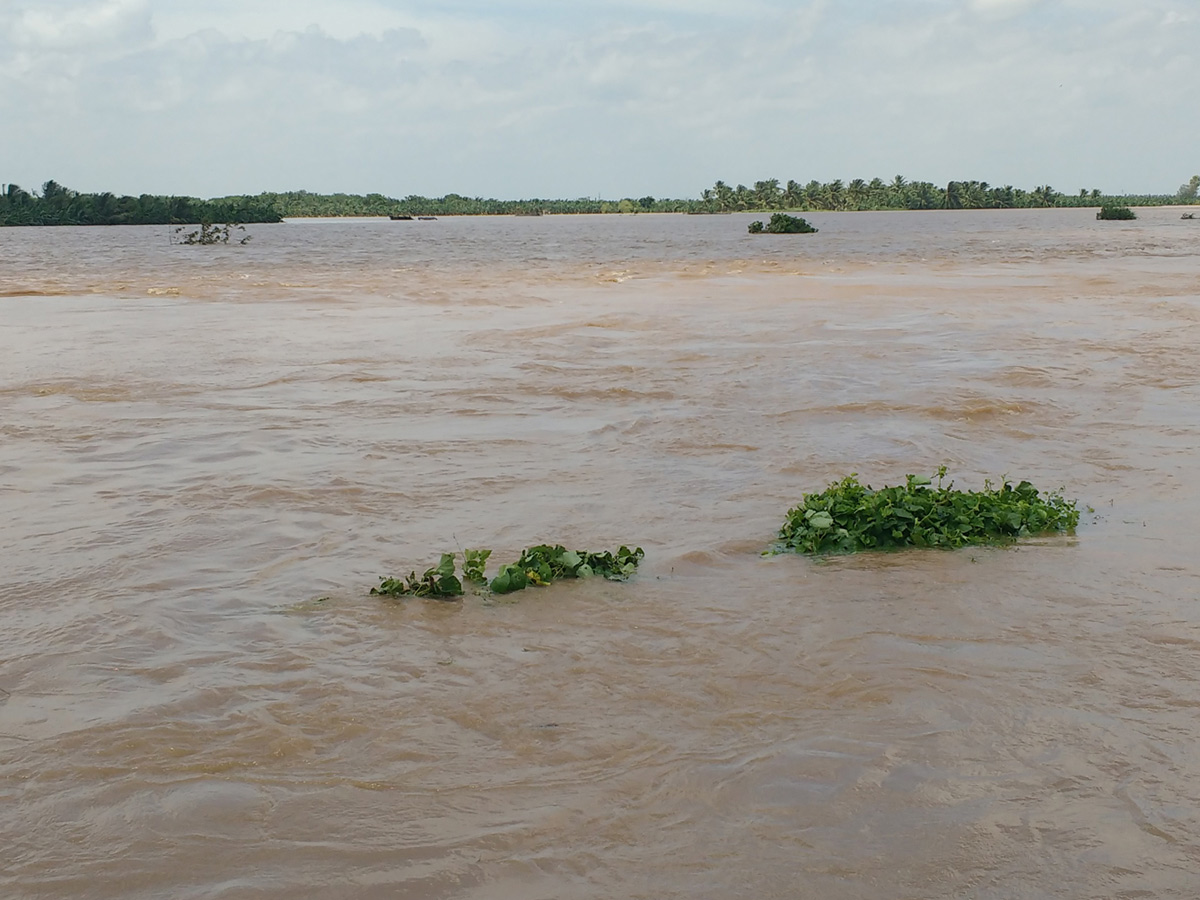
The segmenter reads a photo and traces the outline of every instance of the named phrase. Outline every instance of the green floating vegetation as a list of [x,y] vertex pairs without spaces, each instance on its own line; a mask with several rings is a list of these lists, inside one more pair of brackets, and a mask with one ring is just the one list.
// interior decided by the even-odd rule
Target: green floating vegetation
[[1074,530],[1080,516],[1074,502],[1065,500],[1059,491],[1043,495],[1026,480],[1014,486],[1006,478],[998,488],[986,480],[983,492],[953,490],[953,482],[944,486],[945,466],[938,468],[936,488],[930,479],[909,475],[904,485],[877,489],[861,485],[854,474],[831,484],[825,492],[804,495],[800,503],[788,512],[775,549],[810,554],[845,554],[859,551],[911,547],[956,548],[971,545],[1007,543],[1030,535]]
[[623,545],[614,553],[607,552],[599,553],[568,550],[561,546],[538,545],[524,550],[516,563],[501,566],[499,574],[490,582],[490,589],[495,593],[509,593],[531,586],[543,586],[560,579],[591,577],[597,575],[609,580],[626,581],[636,570],[645,553],[640,547],[632,550]]
[[815,233],[819,230],[803,219],[782,213],[774,213],[765,227],[761,221],[756,220],[748,226],[749,233],[754,234],[766,233],[774,234]]
[[467,549],[464,553],[464,576],[468,581],[478,584],[485,584],[487,580],[485,573],[486,563],[492,551],[488,549],[479,550]]
[[418,579],[414,570],[407,578],[381,577],[379,586],[371,589],[370,593],[374,595],[449,598],[460,596],[464,593],[462,584],[455,574],[456,566],[455,555],[451,553],[442,553],[440,565],[429,569]]
[[[544,586],[561,579],[590,577],[597,575],[609,580],[627,580],[636,570],[645,552],[640,548],[632,549],[622,545],[615,553],[568,550],[561,546],[539,545],[524,550],[516,562],[500,566],[498,575],[488,584],[485,569],[492,550],[465,550],[463,572],[467,580],[479,585],[487,585],[494,594],[506,594],[533,586]],[[456,576],[456,556],[452,553],[444,553],[438,566],[428,569],[419,579],[414,570],[407,578],[381,577],[379,586],[371,589],[370,594],[395,597],[406,596],[451,599],[464,595],[463,585]]]
[[1137,218],[1136,214],[1133,210],[1126,206],[1120,206],[1112,204],[1104,204],[1096,214],[1097,220],[1132,220]]

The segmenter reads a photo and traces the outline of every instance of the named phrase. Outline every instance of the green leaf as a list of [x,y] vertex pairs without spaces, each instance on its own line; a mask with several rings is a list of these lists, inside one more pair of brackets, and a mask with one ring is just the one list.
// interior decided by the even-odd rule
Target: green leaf
[[452,574],[447,576],[443,576],[437,581],[435,590],[430,596],[441,596],[446,597],[462,595],[464,593],[462,585],[458,578]]
[[528,580],[523,569],[519,566],[514,564],[502,565],[499,574],[492,580],[490,588],[494,593],[503,594],[523,589],[528,586]]
[[485,570],[487,561],[491,554],[491,549],[476,550],[467,548],[464,552],[464,577],[470,581],[481,584],[486,582]]
[[826,529],[831,527],[833,523],[833,518],[828,512],[820,511],[813,514],[809,520],[809,524],[812,528],[819,529]]

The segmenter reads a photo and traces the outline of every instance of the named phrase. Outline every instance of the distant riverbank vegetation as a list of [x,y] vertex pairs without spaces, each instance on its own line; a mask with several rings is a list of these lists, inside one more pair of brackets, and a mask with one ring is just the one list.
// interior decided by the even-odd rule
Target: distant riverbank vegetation
[[501,200],[450,194],[436,198],[412,195],[399,199],[376,193],[364,195],[341,194],[325,195],[303,191],[260,194],[254,199],[273,206],[284,217],[320,217],[409,215],[418,216],[642,213],[722,213],[746,211],[836,211],[1067,207],[1099,207],[1107,203],[1131,206],[1148,206],[1196,202],[1196,188],[1186,197],[1188,185],[1171,195],[1108,195],[1097,189],[1081,189],[1077,195],[1064,194],[1045,184],[1028,191],[1010,186],[996,187],[980,181],[953,181],[944,186],[897,176],[886,183],[882,179],[801,183],[768,178],[749,187],[718,181],[697,199],[662,199],[649,196],[608,200],[590,198]]
[[973,209],[1072,207],[1099,207],[1105,205],[1150,206],[1197,202],[1197,190],[1200,186],[1200,176],[1195,177],[1172,195],[1109,195],[1098,189],[1082,189],[1076,194],[1066,194],[1044,184],[1028,191],[1008,185],[998,187],[979,181],[951,181],[943,186],[924,181],[910,181],[899,175],[886,182],[882,179],[800,183],[791,179],[783,184],[777,179],[758,180],[751,188],[741,184],[731,186],[721,180],[702,192],[698,212],[725,212],[766,210],[833,211]]
[[39,192],[29,192],[14,184],[4,185],[0,191],[0,225],[131,225],[228,223],[232,224],[280,222],[282,217],[274,207],[255,197],[230,197],[211,200],[161,195],[119,196],[109,193],[82,193],[65,187],[54,181],[47,181]]
[[208,199],[143,194],[137,197],[75,191],[49,180],[40,191],[27,191],[14,184],[0,185],[0,225],[66,225],[246,223],[278,222],[283,218],[321,217],[499,215],[672,213],[713,214],[747,211],[852,211],[1128,206],[1133,207],[1199,203],[1200,176],[1194,176],[1171,195],[1112,195],[1095,188],[1069,195],[1044,184],[1028,190],[1007,185],[998,187],[979,181],[951,181],[944,186],[897,176],[886,182],[880,178],[825,182],[766,179],[749,186],[718,181],[695,199],[664,199],[648,196],[607,201],[598,198],[497,200],[451,193],[435,198],[411,195],[399,199],[379,194],[318,194],[305,191],[275,192]]

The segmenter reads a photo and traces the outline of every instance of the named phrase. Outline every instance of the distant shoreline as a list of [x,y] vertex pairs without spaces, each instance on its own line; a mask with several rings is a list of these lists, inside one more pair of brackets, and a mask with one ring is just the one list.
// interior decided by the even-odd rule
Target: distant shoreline
[[1135,207],[1200,206],[1200,200],[1176,195],[1109,195],[1096,189],[1069,196],[1044,185],[1028,191],[1010,186],[996,187],[977,181],[952,181],[943,187],[922,181],[910,182],[898,176],[887,184],[882,179],[781,184],[775,179],[731,187],[720,180],[697,199],[624,198],[617,201],[585,198],[500,200],[449,194],[435,199],[413,195],[400,199],[377,194],[318,194],[302,191],[231,196],[208,199],[160,195],[118,196],[111,193],[81,193],[48,180],[39,191],[27,191],[11,183],[0,188],[0,226],[185,225],[204,223],[261,224],[293,219],[331,218],[336,219],[400,216],[431,217],[506,215],[515,216],[670,213],[702,215],[731,213],[893,211],[1032,208],[1096,208],[1110,204]]

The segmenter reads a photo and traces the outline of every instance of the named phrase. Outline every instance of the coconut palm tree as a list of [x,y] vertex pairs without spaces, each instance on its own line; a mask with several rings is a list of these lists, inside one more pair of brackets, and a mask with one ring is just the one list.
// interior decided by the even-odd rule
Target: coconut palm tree
[[790,209],[795,209],[804,206],[804,188],[797,182],[789,179],[784,190],[783,198],[786,205]]
[[865,181],[859,177],[851,181],[846,190],[847,195],[846,202],[849,207],[856,210],[863,208],[867,198],[867,186]]
[[781,204],[781,193],[778,179],[772,178],[756,182],[753,191],[755,204],[761,209],[778,209]]

